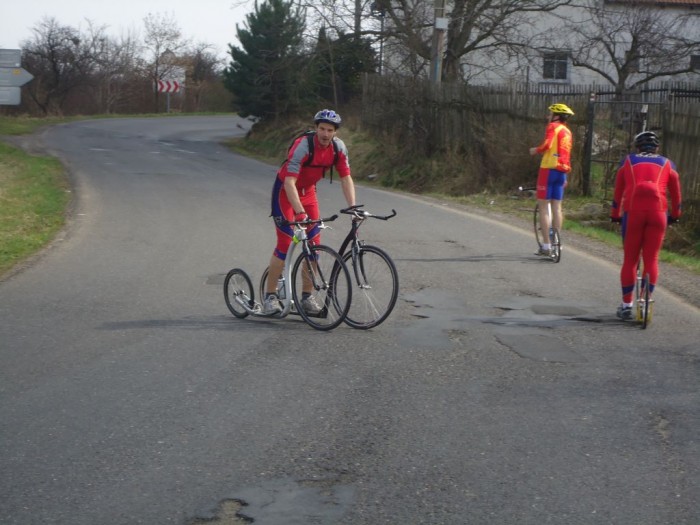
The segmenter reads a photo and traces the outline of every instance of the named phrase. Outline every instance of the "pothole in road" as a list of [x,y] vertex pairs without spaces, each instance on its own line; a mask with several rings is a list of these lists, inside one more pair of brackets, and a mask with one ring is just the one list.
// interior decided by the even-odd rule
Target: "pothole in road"
[[198,518],[188,522],[187,525],[203,525],[207,524],[226,525],[247,525],[255,521],[239,513],[246,503],[239,500],[232,500],[225,500],[220,503],[218,508],[213,517],[203,518]]
[[213,512],[200,514],[195,520],[189,521],[187,525],[201,525],[213,523],[220,525],[240,525],[254,523],[263,523],[267,525],[307,525],[311,523],[330,524],[339,522],[352,506],[355,496],[355,487],[341,482],[338,478],[294,481],[289,479],[270,480],[263,485],[238,491],[235,498],[223,500]]
[[[552,329],[589,323],[604,323],[612,316],[599,314],[595,305],[579,304],[528,294],[514,296],[491,306],[502,314],[490,317],[458,316],[465,309],[464,298],[446,290],[427,289],[404,297],[406,301],[413,305],[416,322],[402,328],[400,337],[415,345],[430,347],[444,347],[452,342],[461,344],[468,340],[461,337],[456,339],[450,335],[456,331],[465,332],[465,324],[475,323],[496,325],[493,336],[500,344],[523,358],[546,362],[557,362],[572,363],[586,361],[570,347]],[[444,337],[436,337],[437,332]]]

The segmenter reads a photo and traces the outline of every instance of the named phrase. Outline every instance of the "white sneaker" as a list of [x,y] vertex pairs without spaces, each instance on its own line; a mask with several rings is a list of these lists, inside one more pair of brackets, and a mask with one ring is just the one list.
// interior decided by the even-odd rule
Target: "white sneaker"
[[312,315],[316,315],[320,313],[322,308],[317,302],[313,296],[310,296],[302,301],[302,307],[305,313]]
[[272,294],[265,298],[262,309],[262,315],[271,315],[279,313],[282,311],[277,295]]

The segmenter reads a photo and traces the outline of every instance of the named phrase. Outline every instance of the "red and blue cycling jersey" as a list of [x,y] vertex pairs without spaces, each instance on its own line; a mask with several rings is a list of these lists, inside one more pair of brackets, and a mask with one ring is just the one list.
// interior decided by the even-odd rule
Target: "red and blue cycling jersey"
[[640,252],[644,263],[644,273],[649,275],[650,292],[654,290],[659,275],[658,256],[661,249],[667,225],[668,193],[671,199],[670,216],[676,219],[681,215],[681,193],[679,176],[674,165],[669,159],[654,153],[629,154],[622,162],[617,172],[614,196],[611,208],[611,218],[616,219],[622,218],[622,227],[624,259],[620,274],[623,302],[627,304],[631,304]]
[[[343,141],[334,137],[338,152],[337,159],[333,144],[324,147],[319,143],[318,139],[314,134],[313,158],[309,160],[310,151],[306,136],[299,137],[290,147],[287,159],[279,170],[273,186],[271,204],[272,211],[271,215],[276,219],[284,219],[290,221],[294,220],[294,211],[284,188],[284,181],[288,178],[296,179],[295,184],[301,202],[308,217],[315,220],[320,218],[316,189],[317,182],[323,178],[326,171],[334,167],[341,179],[351,175],[347,148]],[[293,232],[291,226],[280,226],[277,220],[277,244],[274,255],[284,260],[293,236]],[[318,243],[320,230],[316,226],[307,232],[308,238],[314,243]]]
[[611,217],[620,219],[622,211],[629,212],[666,212],[668,208],[667,189],[670,194],[672,205],[670,215],[675,218],[679,218],[681,213],[681,193],[679,176],[672,161],[658,154],[645,153],[627,155],[618,169],[612,206]]

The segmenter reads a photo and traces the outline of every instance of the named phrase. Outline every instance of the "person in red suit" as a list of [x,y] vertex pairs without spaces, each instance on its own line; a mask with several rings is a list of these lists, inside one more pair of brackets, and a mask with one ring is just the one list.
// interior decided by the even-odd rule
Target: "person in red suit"
[[[660,142],[656,134],[650,131],[645,131],[635,136],[634,143],[637,152],[626,156],[621,163],[616,175],[615,189],[611,209],[611,220],[622,224],[624,258],[620,274],[622,293],[622,303],[617,310],[617,318],[626,319],[632,318],[632,304],[636,272],[641,252],[644,268],[644,274],[649,274],[649,293],[653,292],[659,276],[658,255],[662,246],[667,225],[679,220],[681,213],[681,193],[679,175],[673,162],[669,159],[658,154]],[[671,209],[669,214],[667,192],[671,199]]]
[[[342,120],[339,114],[333,110],[323,109],[314,116],[315,131],[312,137],[302,136],[297,138],[289,149],[287,158],[277,173],[273,187],[271,202],[271,214],[275,223],[277,242],[269,263],[269,271],[262,312],[266,315],[272,315],[282,310],[276,292],[277,282],[282,273],[288,250],[294,235],[292,228],[284,221],[303,221],[309,219],[316,220],[320,218],[319,206],[315,184],[324,177],[326,171],[335,168],[339,175],[342,190],[348,206],[355,206],[355,188],[351,173],[346,145],[336,134]],[[310,283],[304,282],[301,305],[307,313],[317,313],[321,308],[310,293]],[[320,228],[316,225],[306,232],[311,244],[318,244],[320,239]],[[314,142],[311,150],[309,140]]]

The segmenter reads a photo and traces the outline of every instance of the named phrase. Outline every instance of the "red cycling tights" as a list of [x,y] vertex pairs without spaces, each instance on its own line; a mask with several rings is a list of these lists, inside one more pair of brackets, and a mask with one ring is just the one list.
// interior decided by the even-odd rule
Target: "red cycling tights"
[[620,277],[624,303],[631,303],[636,279],[636,270],[641,250],[643,262],[643,274],[649,274],[650,292],[653,292],[658,276],[658,255],[662,246],[667,225],[666,213],[662,211],[634,211],[625,214],[624,229],[624,260],[621,270]]

